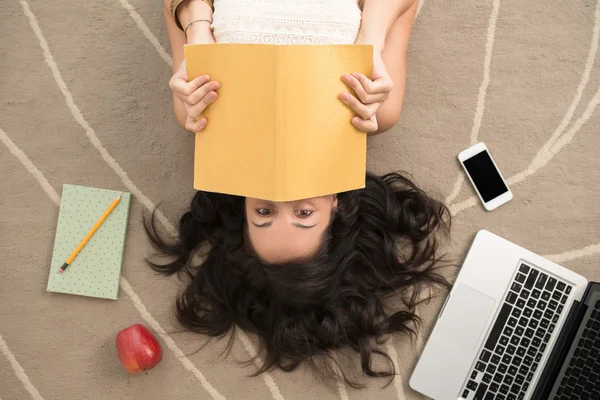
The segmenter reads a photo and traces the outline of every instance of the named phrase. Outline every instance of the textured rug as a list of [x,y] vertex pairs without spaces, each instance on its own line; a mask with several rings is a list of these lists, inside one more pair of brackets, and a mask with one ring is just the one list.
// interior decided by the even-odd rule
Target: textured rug
[[[156,276],[143,262],[151,250],[141,224],[142,214],[161,202],[172,225],[192,197],[193,137],[179,128],[171,114],[170,56],[161,3],[139,0],[74,1],[5,0],[0,8],[0,103],[0,240],[3,272],[0,281],[0,399],[10,399],[289,399],[419,399],[406,382],[442,301],[440,297],[419,310],[426,323],[417,342],[397,335],[386,344],[400,374],[392,384],[382,389],[383,382],[373,379],[365,390],[354,390],[323,381],[307,368],[289,374],[276,370],[255,378],[247,376],[256,369],[238,364],[255,352],[254,338],[237,334],[230,356],[219,358],[225,343],[214,341],[196,353],[203,338],[189,333],[175,333],[172,314],[178,280]],[[407,94],[401,120],[389,134],[370,139],[368,168],[377,174],[399,169],[410,173],[431,194],[447,201],[455,218],[448,252],[460,263],[476,231],[485,228],[564,265],[591,279],[600,280],[600,136],[597,129],[600,122],[600,62],[597,57],[600,29],[600,1],[461,1],[423,0],[420,7],[409,49]],[[45,292],[63,182],[128,191],[134,195],[118,302],[54,294]],[[464,179],[455,155],[475,141],[486,141],[514,192],[514,200],[495,211],[486,213]],[[146,375],[132,376],[119,366],[113,341],[119,330],[135,323],[143,323],[157,333],[164,350],[163,363]]]

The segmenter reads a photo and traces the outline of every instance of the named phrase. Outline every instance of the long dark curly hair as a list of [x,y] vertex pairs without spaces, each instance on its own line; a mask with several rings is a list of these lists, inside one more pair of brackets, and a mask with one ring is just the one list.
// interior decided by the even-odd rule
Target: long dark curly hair
[[[213,337],[223,337],[236,327],[257,335],[261,343],[262,364],[257,375],[276,366],[286,371],[292,371],[305,361],[329,360],[337,364],[330,351],[349,347],[358,352],[363,373],[372,377],[390,377],[389,384],[395,375],[394,364],[386,353],[377,346],[392,332],[414,333],[419,321],[414,309],[421,300],[421,290],[448,285],[440,270],[442,257],[438,253],[439,236],[448,232],[450,227],[450,213],[442,203],[431,198],[409,179],[396,172],[380,177],[367,173],[366,188],[338,194],[338,207],[324,235],[321,249],[311,261],[299,263],[267,264],[255,255],[248,241],[244,197],[197,191],[192,201],[190,210],[181,217],[178,238],[171,243],[160,235],[153,218],[145,224],[153,245],[164,255],[173,256],[172,261],[165,264],[149,262],[155,270],[168,275],[182,271],[191,280],[176,302],[177,318],[184,328]],[[375,354],[383,356],[390,368],[377,370],[371,365]],[[352,387],[362,387],[361,383],[352,380],[342,371],[343,379]],[[391,311],[385,301],[394,296],[396,308]],[[204,260],[196,266],[192,261],[199,251]]]

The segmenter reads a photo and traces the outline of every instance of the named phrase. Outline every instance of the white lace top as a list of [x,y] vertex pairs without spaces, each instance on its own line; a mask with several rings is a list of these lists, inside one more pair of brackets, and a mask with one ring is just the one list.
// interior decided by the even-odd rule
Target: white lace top
[[287,45],[292,44],[351,44],[355,41],[361,22],[361,12],[357,0],[214,0],[214,8],[212,28],[216,43],[251,43]]

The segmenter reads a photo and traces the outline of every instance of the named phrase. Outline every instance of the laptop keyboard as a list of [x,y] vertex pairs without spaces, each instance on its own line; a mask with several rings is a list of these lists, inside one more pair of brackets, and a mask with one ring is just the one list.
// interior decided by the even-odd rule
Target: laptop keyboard
[[462,389],[462,398],[472,400],[523,400],[531,381],[558,321],[572,287],[561,281],[525,264],[521,264],[513,280],[494,324],[465,385]]
[[575,351],[554,398],[555,400],[570,399],[584,400],[588,399],[592,399],[596,400],[600,399],[600,299],[595,304],[594,308],[579,340]]

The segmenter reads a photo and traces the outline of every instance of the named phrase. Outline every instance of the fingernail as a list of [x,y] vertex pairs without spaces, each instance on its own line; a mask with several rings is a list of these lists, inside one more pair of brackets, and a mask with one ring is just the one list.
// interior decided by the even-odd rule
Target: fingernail
[[340,96],[341,99],[345,101],[348,100],[348,94],[346,93],[342,93]]
[[209,100],[213,101],[214,100],[217,98],[217,93],[213,91],[212,90],[209,94]]
[[357,78],[359,77],[359,74],[355,72],[351,74],[353,75],[351,76],[355,76],[353,77]]
[[346,74],[344,76],[343,74],[342,80],[343,78],[344,82],[349,83],[351,79],[350,76],[351,75]]
[[218,89],[220,87],[220,83],[219,82],[215,82],[212,84],[212,88],[214,89]]
[[200,128],[204,128],[206,126],[207,120],[205,119],[201,119],[199,122],[199,124]]

